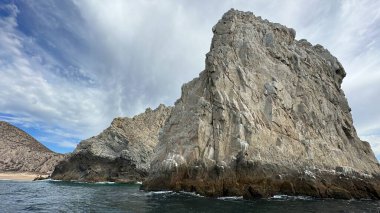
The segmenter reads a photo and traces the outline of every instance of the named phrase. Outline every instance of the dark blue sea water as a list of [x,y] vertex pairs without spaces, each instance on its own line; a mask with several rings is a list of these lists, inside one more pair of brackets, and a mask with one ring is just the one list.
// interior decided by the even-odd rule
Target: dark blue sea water
[[380,212],[380,201],[366,201],[322,200],[310,199],[303,197],[286,197],[276,196],[276,198],[251,201],[243,200],[239,198],[207,198],[188,193],[160,192],[146,192],[139,190],[140,185],[124,184],[96,184],[49,181],[21,182],[11,181],[0,181],[0,212],[114,212],[221,212],[225,213],[230,212],[371,212],[376,213]]

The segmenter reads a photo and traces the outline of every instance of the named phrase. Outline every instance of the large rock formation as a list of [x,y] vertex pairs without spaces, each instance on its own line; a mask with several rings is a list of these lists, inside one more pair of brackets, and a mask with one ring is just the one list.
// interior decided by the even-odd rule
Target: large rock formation
[[111,126],[98,135],[90,138],[81,142],[70,156],[64,161],[57,165],[52,175],[52,179],[85,181],[92,182],[103,181],[130,182],[141,181],[147,176],[154,148],[158,141],[158,134],[170,112],[171,108],[160,105],[157,109],[153,110],[149,108],[143,113],[132,118],[117,118],[113,120]]
[[165,189],[195,191],[210,196],[219,196],[242,195],[247,198],[269,196],[274,194],[307,195],[318,197],[353,198],[380,198],[379,175],[380,167],[368,143],[360,140],[355,130],[347,101],[341,87],[342,81],[346,74],[340,62],[319,44],[314,46],[305,40],[295,40],[295,30],[262,19],[249,12],[229,10],[213,28],[214,35],[210,51],[206,57],[206,68],[199,76],[182,87],[182,96],[176,103],[159,139],[149,178],[144,182],[143,187],[148,190],[158,190]]
[[27,172],[39,174],[50,174],[53,170],[55,166],[65,156],[53,152],[36,140],[31,136],[25,132],[18,128],[6,122],[0,121],[0,172]]

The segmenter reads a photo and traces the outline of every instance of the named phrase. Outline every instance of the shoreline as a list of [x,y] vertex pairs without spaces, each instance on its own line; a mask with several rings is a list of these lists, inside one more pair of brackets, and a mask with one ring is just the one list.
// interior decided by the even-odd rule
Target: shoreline
[[0,172],[0,181],[3,180],[21,181],[32,181],[36,179],[38,177],[48,177],[48,175],[44,175],[36,173],[20,172]]

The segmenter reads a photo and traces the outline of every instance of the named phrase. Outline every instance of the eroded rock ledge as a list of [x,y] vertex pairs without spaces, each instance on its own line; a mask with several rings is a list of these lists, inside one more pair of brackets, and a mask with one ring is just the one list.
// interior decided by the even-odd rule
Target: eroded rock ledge
[[131,182],[142,181],[147,176],[153,154],[153,150],[158,141],[158,134],[170,112],[172,108],[161,105],[153,111],[149,108],[144,112],[132,118],[117,118],[113,120],[111,126],[97,136],[88,139],[81,142],[71,155],[64,161],[57,165],[52,175],[52,179],[81,181],[92,182],[106,181],[123,182]]
[[379,180],[380,166],[368,143],[360,140],[353,125],[350,109],[341,86],[342,81],[346,74],[340,62],[319,44],[314,46],[305,40],[295,40],[295,30],[262,19],[249,12],[236,11],[232,9],[226,13],[213,29],[214,34],[210,51],[206,57],[206,68],[199,76],[183,86],[181,98],[176,102],[160,136],[148,179],[142,184],[145,190],[182,190],[191,191],[210,196],[223,196],[242,195],[248,198],[271,196],[275,194],[308,195],[316,197],[351,198],[380,198]]

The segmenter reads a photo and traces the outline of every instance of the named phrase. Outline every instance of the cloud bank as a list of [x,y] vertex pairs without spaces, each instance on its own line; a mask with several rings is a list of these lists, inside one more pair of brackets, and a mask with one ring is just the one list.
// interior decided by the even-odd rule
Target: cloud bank
[[69,151],[81,140],[97,134],[109,125],[113,118],[119,116],[132,116],[148,107],[155,107],[160,103],[171,105],[179,98],[181,85],[195,77],[204,69],[205,54],[208,52],[212,35],[211,28],[229,8],[253,12],[257,15],[293,28],[297,30],[297,39],[306,38],[313,44],[321,44],[330,50],[342,63],[348,74],[343,83],[343,88],[348,98],[359,135],[364,139],[369,141],[379,157],[380,151],[380,116],[377,95],[380,91],[380,42],[380,1],[307,1],[296,0],[288,1],[245,1],[241,0],[229,1],[212,0],[208,1],[133,1],[116,0],[110,1],[83,0],[62,1],[47,0],[38,2],[30,1],[0,3],[0,119],[9,121],[26,130],[35,136],[51,149],[62,152]]

